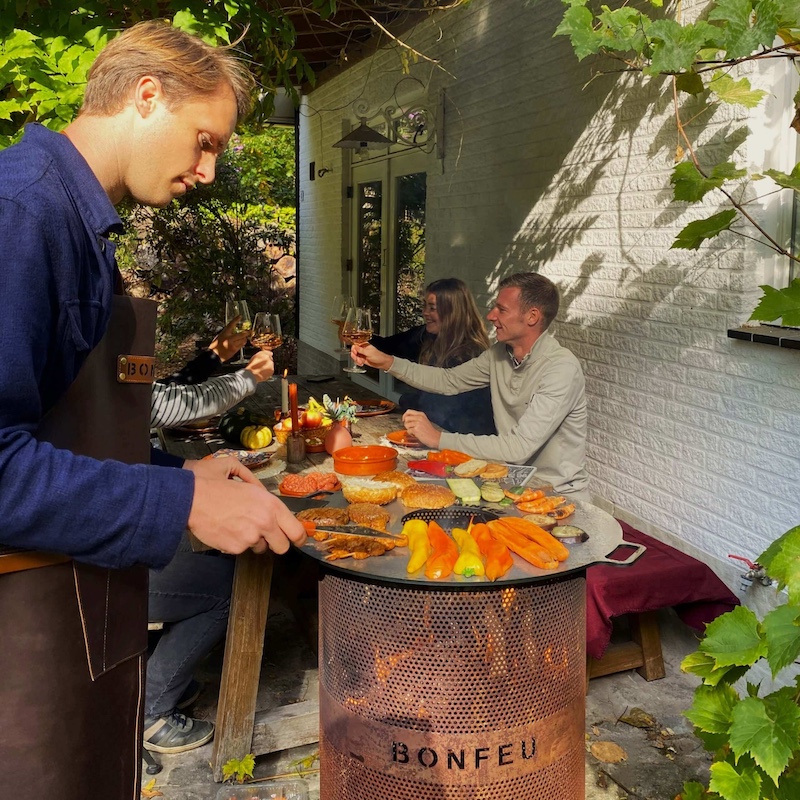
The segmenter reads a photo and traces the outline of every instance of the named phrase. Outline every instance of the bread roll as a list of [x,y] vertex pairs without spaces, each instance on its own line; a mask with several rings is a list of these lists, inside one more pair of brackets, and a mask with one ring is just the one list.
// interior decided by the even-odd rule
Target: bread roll
[[394,484],[368,479],[352,478],[354,479],[342,480],[342,492],[346,500],[350,503],[375,503],[383,506],[396,498],[398,490]]
[[396,486],[399,492],[409,486],[415,485],[418,482],[409,474],[394,470],[381,473],[374,476],[373,480],[381,482],[387,482]]
[[401,492],[400,497],[403,504],[409,508],[444,508],[455,503],[456,495],[448,488],[440,485],[425,483],[418,483],[417,485],[408,487]]
[[485,460],[477,459],[470,459],[470,460],[454,467],[454,473],[459,477],[474,477],[479,475],[489,465]]
[[508,466],[504,464],[490,462],[480,473],[480,477],[484,480],[498,480],[507,476],[509,471]]

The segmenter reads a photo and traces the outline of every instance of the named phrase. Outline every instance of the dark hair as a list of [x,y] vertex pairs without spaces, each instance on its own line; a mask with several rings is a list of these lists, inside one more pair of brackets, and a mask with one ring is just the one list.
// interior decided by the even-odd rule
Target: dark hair
[[213,47],[197,37],[172,26],[164,20],[151,20],[135,24],[111,41],[99,54],[91,67],[80,113],[97,116],[109,116],[121,111],[137,81],[147,74],[160,79],[167,103],[174,108],[187,101],[214,94],[223,86],[229,85],[235,96],[239,118],[246,116],[250,108],[253,79],[243,61],[238,58],[229,47]]
[[490,344],[483,321],[473,297],[465,283],[458,278],[444,278],[432,282],[425,287],[424,295],[435,294],[437,313],[440,323],[440,331],[432,342],[424,342],[418,362],[435,366],[453,366],[472,358],[488,348]]
[[558,287],[546,277],[538,273],[528,272],[526,273],[515,273],[501,280],[498,288],[516,287],[520,288],[520,300],[521,310],[526,311],[534,307],[540,310],[543,317],[544,325],[543,330],[547,329],[558,313],[560,301]]

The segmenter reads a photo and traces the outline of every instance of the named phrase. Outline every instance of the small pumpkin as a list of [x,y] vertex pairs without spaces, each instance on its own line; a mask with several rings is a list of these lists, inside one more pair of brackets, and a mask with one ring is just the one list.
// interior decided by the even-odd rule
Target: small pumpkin
[[273,437],[272,430],[267,426],[255,426],[251,425],[245,427],[240,434],[240,440],[243,446],[248,449],[259,449],[269,446],[272,442]]

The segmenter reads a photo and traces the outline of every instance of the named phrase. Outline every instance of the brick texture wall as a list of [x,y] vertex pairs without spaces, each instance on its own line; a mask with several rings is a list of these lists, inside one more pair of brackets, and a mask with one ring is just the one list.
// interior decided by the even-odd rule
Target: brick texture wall
[[[408,41],[423,52],[439,58],[449,74],[422,60],[411,71],[435,109],[443,91],[444,158],[429,154],[427,280],[456,274],[468,282],[480,305],[488,307],[498,280],[513,271],[537,269],[558,283],[564,300],[554,332],[581,360],[586,374],[590,421],[588,449],[592,491],[616,513],[724,562],[728,552],[756,556],[770,541],[800,521],[800,353],[728,340],[726,330],[746,320],[760,295],[758,285],[775,274],[775,262],[740,236],[727,235],[695,252],[669,250],[676,233],[702,211],[670,202],[669,176],[678,143],[667,86],[659,82],[630,90],[619,76],[598,78],[586,87],[591,65],[577,62],[566,40],[552,37],[563,6],[519,0],[477,0],[418,28]],[[346,171],[341,150],[333,149],[345,120],[354,121],[352,102],[364,98],[377,108],[394,96],[402,77],[397,53],[389,48],[321,86],[305,99],[301,127],[300,281],[302,338],[324,350],[335,347],[335,328],[329,323],[328,303],[342,285],[347,239]],[[747,124],[743,110],[720,108],[697,140],[699,147],[726,154],[720,137]],[[308,162],[334,169],[322,179],[308,180]],[[770,88],[773,77],[753,75]],[[745,144],[735,154],[746,159]]]

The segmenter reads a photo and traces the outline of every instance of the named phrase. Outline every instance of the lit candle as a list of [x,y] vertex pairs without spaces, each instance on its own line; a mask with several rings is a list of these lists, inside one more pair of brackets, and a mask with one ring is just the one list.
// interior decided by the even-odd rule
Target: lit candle
[[299,431],[299,421],[297,387],[297,383],[290,383],[288,386],[288,390],[292,430],[292,435],[296,435]]
[[281,410],[282,416],[285,416],[289,410],[288,378],[287,377],[288,369],[286,369],[281,380]]

